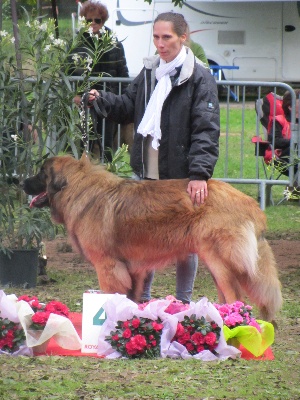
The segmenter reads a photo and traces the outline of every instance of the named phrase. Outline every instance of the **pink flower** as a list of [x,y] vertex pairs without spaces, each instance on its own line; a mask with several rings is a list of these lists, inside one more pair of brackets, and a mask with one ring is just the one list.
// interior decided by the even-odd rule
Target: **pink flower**
[[252,326],[254,327],[259,331],[257,332],[261,332],[261,328],[260,326],[255,319],[252,318],[249,323],[249,326]]
[[211,346],[216,343],[217,338],[215,333],[213,332],[209,332],[205,337],[205,343]]
[[195,347],[193,343],[189,342],[185,344],[186,349],[190,352],[194,351]]
[[132,320],[132,325],[134,329],[135,327],[135,329],[139,327],[140,325],[140,320],[137,318]]
[[204,349],[205,351],[205,347],[202,345],[198,345],[197,348],[197,353],[199,353],[203,351]]
[[128,354],[129,355],[133,355],[137,354],[138,351],[137,350],[134,346],[132,342],[130,341],[126,343],[125,347]]
[[187,343],[191,338],[190,334],[187,332],[185,333],[176,339],[175,339],[178,343],[183,344],[183,345]]
[[112,338],[112,340],[117,341],[119,340],[119,336],[117,335],[113,335]]
[[64,304],[60,302],[56,301],[51,301],[46,305],[44,310],[49,312],[67,317],[68,317],[69,311],[68,307]]
[[177,328],[175,336],[179,337],[185,333],[185,330],[182,324],[180,323],[178,323],[177,326]]
[[123,338],[130,338],[132,334],[131,330],[127,328],[128,329],[125,329],[122,335]]
[[141,351],[147,346],[147,343],[145,337],[142,335],[139,334],[134,336],[130,339],[130,341],[136,350]]
[[153,321],[152,324],[153,329],[156,331],[161,331],[163,328],[163,324],[159,323],[158,323],[155,321]]
[[191,337],[191,340],[197,345],[206,343],[205,342],[205,336],[203,335],[199,332],[195,332]]
[[129,328],[130,324],[130,322],[128,321],[124,321],[123,326],[123,328]]
[[39,325],[42,327],[44,327],[46,324],[49,318],[50,314],[50,312],[46,312],[40,311],[42,312],[38,312],[32,315],[31,319],[34,324]]

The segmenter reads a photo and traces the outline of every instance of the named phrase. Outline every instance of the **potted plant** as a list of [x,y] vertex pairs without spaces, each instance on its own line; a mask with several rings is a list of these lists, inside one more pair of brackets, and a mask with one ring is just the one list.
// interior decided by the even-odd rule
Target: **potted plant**
[[55,236],[55,228],[50,218],[50,214],[46,209],[41,211],[30,209],[29,200],[24,193],[20,184],[24,176],[32,163],[32,155],[27,142],[27,149],[20,146],[16,150],[16,146],[12,138],[11,141],[7,146],[1,146],[0,161],[1,166],[0,173],[0,282],[3,284],[24,285],[28,287],[35,287],[37,279],[37,272],[39,252],[42,240],[43,239]]

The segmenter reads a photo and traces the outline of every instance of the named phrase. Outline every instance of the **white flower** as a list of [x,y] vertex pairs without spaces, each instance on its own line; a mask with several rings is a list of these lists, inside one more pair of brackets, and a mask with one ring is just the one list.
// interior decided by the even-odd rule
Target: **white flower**
[[11,43],[15,43],[15,37],[13,37],[10,39]]
[[49,36],[49,38],[52,42],[55,38],[53,33],[52,32]]
[[47,23],[44,23],[40,25],[39,28],[40,30],[45,31],[47,30]]
[[5,31],[0,31],[0,36],[2,37],[6,37],[8,35],[7,31],[3,30]]
[[78,27],[81,28],[85,27],[86,23],[85,17],[83,17],[79,16],[78,19]]
[[291,191],[287,188],[283,191],[283,193],[284,197],[288,200],[291,199],[292,195]]
[[65,45],[65,41],[61,39],[54,39],[53,42],[54,45],[59,47],[63,47]]
[[31,27],[30,21],[27,21],[26,24],[26,26]]
[[77,61],[81,58],[80,57],[78,53],[74,53],[76,54],[73,54],[72,58],[75,62],[79,62]]
[[91,27],[89,27],[88,32],[92,38],[94,36],[93,32],[93,28]]
[[51,49],[51,45],[46,45],[45,48],[45,52],[49,51]]
[[11,135],[11,138],[16,142],[18,138],[18,135]]

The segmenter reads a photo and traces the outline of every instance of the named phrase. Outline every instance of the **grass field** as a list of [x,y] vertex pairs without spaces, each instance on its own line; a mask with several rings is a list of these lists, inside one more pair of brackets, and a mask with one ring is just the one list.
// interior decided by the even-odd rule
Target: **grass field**
[[[21,400],[63,399],[70,400],[104,400],[139,399],[198,400],[202,399],[219,400],[224,399],[247,400],[296,400],[300,398],[299,379],[300,368],[299,359],[299,319],[300,313],[299,298],[300,268],[282,271],[280,275],[283,288],[284,306],[278,317],[277,322],[279,326],[272,349],[275,357],[274,361],[241,360],[207,363],[195,360],[175,360],[165,359],[143,360],[101,360],[88,357],[69,357],[45,356],[32,358],[22,357],[1,357],[0,399]],[[50,262],[49,274],[56,282],[29,290],[10,288],[5,293],[31,294],[46,302],[52,298],[65,302],[72,311],[82,312],[82,293],[87,289],[97,287],[96,275],[92,268],[87,267],[74,255],[72,263],[63,265]],[[172,269],[157,273],[152,292],[153,297],[163,297],[175,291],[175,271]],[[194,298],[206,296],[212,301],[216,301],[217,295],[210,275],[200,266],[194,290]]]

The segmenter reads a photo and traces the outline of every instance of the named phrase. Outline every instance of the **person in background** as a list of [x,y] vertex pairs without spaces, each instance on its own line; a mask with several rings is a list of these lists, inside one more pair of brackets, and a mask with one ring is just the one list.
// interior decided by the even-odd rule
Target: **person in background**
[[[290,91],[286,91],[283,97],[282,104],[282,108],[285,115],[279,115],[275,116],[274,143],[274,148],[280,151],[278,161],[284,175],[289,175],[289,171],[288,167],[284,168],[284,165],[289,163],[290,149],[291,127],[291,111],[292,99]],[[295,89],[296,99],[296,123],[298,123],[299,117],[299,105],[300,89]],[[273,122],[271,122],[268,134],[268,141],[273,144]],[[295,175],[297,171],[297,166],[295,166]]]
[[[220,128],[218,94],[215,80],[208,69],[196,59],[192,51],[185,45],[187,24],[182,14],[170,12],[159,14],[153,24],[153,38],[158,54],[144,59],[144,68],[122,95],[91,89],[89,99],[107,107],[109,117],[118,122],[134,122],[135,133],[131,154],[131,165],[138,179],[177,179],[188,178],[187,191],[193,204],[197,207],[204,203],[208,193],[207,180],[211,177],[218,158]],[[194,253],[176,262],[176,298],[185,303],[190,303],[199,259]],[[142,300],[147,301],[151,298],[150,290],[154,273],[150,272],[146,280]]]
[[191,49],[195,56],[196,57],[205,64],[205,66],[209,68],[209,64],[204,50],[202,46],[199,44],[193,41],[190,36],[190,31],[188,26],[187,29],[187,38],[186,45]]
[[[91,76],[96,76],[103,75],[103,77],[114,77],[127,78],[129,75],[124,50],[122,43],[117,41],[116,46],[102,55],[98,62],[93,68]],[[109,16],[108,11],[106,6],[98,1],[88,0],[83,3],[80,12],[80,16],[85,18],[86,21],[92,29],[93,34],[101,36],[105,32],[112,32],[109,28],[104,25]],[[114,136],[117,129],[116,123],[108,119],[105,124],[105,132],[104,149],[105,158],[109,161],[111,161],[111,153],[105,149],[114,147]],[[94,45],[89,33],[85,32],[82,39],[82,46],[74,50],[73,53],[80,52],[84,52],[85,48],[93,49]],[[118,83],[107,83],[107,89],[114,93],[118,93],[119,89]],[[102,136],[102,119],[98,116],[94,116],[97,121],[97,132],[99,137]],[[75,95],[74,100],[75,104],[79,106],[81,101],[81,95]],[[103,89],[103,83],[97,83],[92,86],[98,90]],[[91,148],[92,153],[96,151]],[[75,75],[76,71],[72,74]]]

